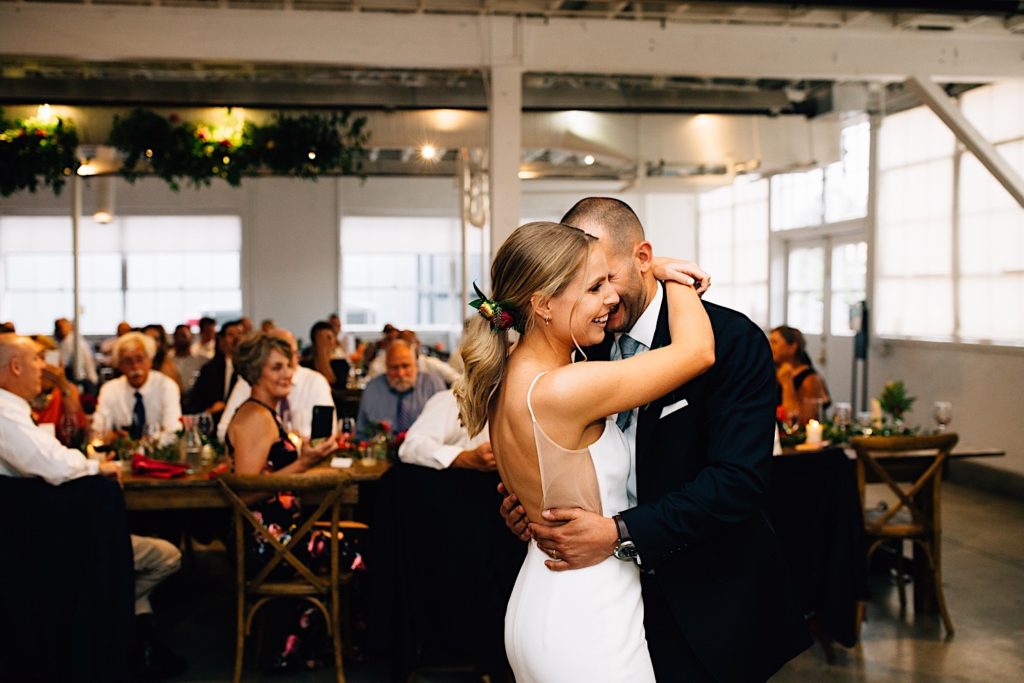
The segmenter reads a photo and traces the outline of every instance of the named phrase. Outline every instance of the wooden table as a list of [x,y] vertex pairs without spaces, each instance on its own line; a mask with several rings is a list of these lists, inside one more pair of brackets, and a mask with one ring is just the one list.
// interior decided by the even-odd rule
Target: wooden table
[[[221,492],[215,479],[209,477],[207,471],[172,479],[162,479],[131,474],[126,474],[124,478],[124,496],[127,510],[170,510],[227,508],[228,504]],[[379,462],[368,468],[357,463],[348,468],[317,467],[315,471],[336,473],[340,482],[346,480],[354,483],[377,480],[391,466],[386,462]]]

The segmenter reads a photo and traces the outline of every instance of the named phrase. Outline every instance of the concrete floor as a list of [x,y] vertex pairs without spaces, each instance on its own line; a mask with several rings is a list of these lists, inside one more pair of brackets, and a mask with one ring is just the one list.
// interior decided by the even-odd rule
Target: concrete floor
[[[938,616],[916,617],[911,606],[901,619],[894,585],[885,576],[871,577],[872,600],[868,603],[861,644],[850,650],[836,647],[836,661],[829,665],[818,645],[791,662],[771,680],[776,682],[919,681],[1024,681],[1024,503],[949,483],[943,489],[944,546],[943,557],[947,602],[957,631],[954,639],[946,642]],[[175,681],[209,683],[230,680],[233,657],[233,583],[221,553],[198,553],[193,569],[167,588],[157,605],[170,643],[190,660],[190,670]],[[350,683],[386,681],[386,664],[380,662],[358,665],[352,662],[345,670]],[[329,670],[289,676],[260,677],[253,671],[244,680],[268,680],[307,683],[334,681],[333,673]],[[422,683],[460,683],[478,680],[466,673],[426,672],[416,679]]]

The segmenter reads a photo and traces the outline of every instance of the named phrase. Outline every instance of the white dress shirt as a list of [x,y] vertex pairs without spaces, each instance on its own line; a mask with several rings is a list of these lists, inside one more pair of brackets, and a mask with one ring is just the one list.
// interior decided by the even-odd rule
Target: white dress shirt
[[470,450],[489,440],[489,434],[486,426],[475,437],[470,437],[467,431],[460,422],[457,402],[452,390],[435,393],[426,403],[419,417],[408,430],[406,437],[399,449],[399,459],[406,463],[438,469],[447,469],[462,451]]
[[174,381],[156,370],[151,370],[145,383],[137,390],[128,383],[127,378],[123,376],[107,382],[101,387],[97,402],[97,408],[93,418],[93,430],[101,435],[113,429],[126,428],[132,424],[136,390],[141,394],[146,416],[146,425],[159,425],[162,431],[171,433],[176,432],[181,428],[180,420],[181,414],[179,387]]
[[[288,397],[293,429],[300,437],[309,437],[311,433],[312,407],[318,405],[334,406],[333,398],[329,383],[319,372],[298,365],[294,371],[291,390]],[[223,442],[229,425],[233,416],[238,409],[251,395],[251,386],[240,376],[229,397],[217,429],[218,438]],[[332,431],[336,432],[337,428],[336,422]]]
[[88,460],[80,451],[63,446],[52,433],[38,426],[33,422],[29,404],[23,398],[0,388],[0,476],[19,477],[39,477],[54,486],[76,478],[98,474],[100,462]]
[[[94,354],[84,338],[79,337],[78,351],[72,379],[76,381],[87,381],[97,384],[99,380]],[[60,343],[58,348],[61,367],[66,368],[71,363],[74,349],[74,334],[68,334]]]
[[192,354],[209,360],[214,357],[216,350],[216,337],[207,342],[203,342],[199,340],[194,341],[192,347]]
[[[639,343],[635,356],[651,349],[664,296],[662,287],[659,282],[656,293],[641,316],[626,334]],[[628,441],[630,453],[630,466],[627,481],[627,497],[630,507],[635,507],[637,503],[636,488],[636,445],[638,414],[638,408],[633,408],[630,422],[624,433]],[[618,341],[621,334],[615,334],[615,342],[612,346],[610,356],[611,360],[620,360],[622,356]]]

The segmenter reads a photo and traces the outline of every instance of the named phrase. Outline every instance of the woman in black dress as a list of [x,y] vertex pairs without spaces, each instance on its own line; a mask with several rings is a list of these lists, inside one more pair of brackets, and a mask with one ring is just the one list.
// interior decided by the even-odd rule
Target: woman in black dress
[[[292,376],[290,345],[282,339],[259,333],[239,344],[234,361],[237,372],[252,386],[251,397],[239,407],[228,428],[226,444],[237,474],[250,475],[298,474],[307,471],[335,449],[336,445],[330,438],[315,446],[305,440],[299,449],[284,430],[277,416],[277,404],[290,392]],[[256,517],[262,521],[267,531],[260,533],[253,531],[246,540],[246,562],[249,573],[255,572],[275,554],[265,537],[266,533],[285,544],[302,523],[301,501],[291,493],[278,493],[269,498],[256,492],[247,500]],[[275,656],[270,667],[285,668],[295,664],[315,667],[324,643],[321,619],[307,603],[298,601],[281,612],[276,621],[283,626],[279,645],[274,647]],[[301,543],[296,550],[309,554],[313,560],[320,557],[328,561],[326,543]]]

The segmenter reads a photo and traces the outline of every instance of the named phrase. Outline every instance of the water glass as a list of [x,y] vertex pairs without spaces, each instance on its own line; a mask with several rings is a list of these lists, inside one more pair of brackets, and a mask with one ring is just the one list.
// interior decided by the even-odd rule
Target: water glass
[[852,407],[850,403],[844,402],[838,402],[834,405],[833,418],[835,425],[842,427],[848,427],[851,423]]
[[952,404],[948,401],[936,401],[934,405],[933,417],[938,425],[938,432],[945,432],[952,419]]

